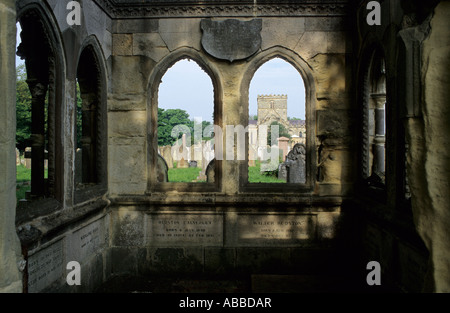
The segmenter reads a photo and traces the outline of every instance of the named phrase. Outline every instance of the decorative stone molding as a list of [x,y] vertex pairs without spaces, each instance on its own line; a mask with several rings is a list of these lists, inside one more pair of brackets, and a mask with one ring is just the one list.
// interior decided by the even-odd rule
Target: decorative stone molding
[[190,0],[184,1],[159,1],[161,0],[140,2],[136,1],[108,0],[95,0],[112,18],[137,18],[150,17],[154,18],[163,17],[259,17],[282,16],[343,16],[347,15],[349,1],[343,0],[329,1],[331,0],[320,1],[314,0],[302,1],[298,0],[294,1],[274,1],[270,0],[250,1],[240,1],[236,0],[222,1],[194,1]]

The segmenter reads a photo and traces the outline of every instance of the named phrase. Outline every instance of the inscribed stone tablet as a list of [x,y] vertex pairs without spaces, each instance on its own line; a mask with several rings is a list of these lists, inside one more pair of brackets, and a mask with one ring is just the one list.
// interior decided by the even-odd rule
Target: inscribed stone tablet
[[148,241],[150,245],[155,246],[173,247],[174,246],[221,246],[223,242],[223,216],[219,214],[150,214],[148,220]]
[[92,223],[77,231],[73,234],[68,246],[68,250],[67,254],[69,261],[76,261],[80,263],[84,262],[84,260],[92,254],[96,252],[104,246],[105,242],[104,230],[103,225],[103,219]]
[[28,291],[31,293],[35,293],[40,291],[62,277],[64,264],[63,263],[64,256],[63,255],[63,241],[61,240],[48,247],[30,256],[28,260]]
[[236,227],[236,240],[238,245],[249,246],[247,245],[257,246],[261,245],[266,246],[293,245],[298,244],[307,240],[314,240],[316,236],[317,215],[303,214],[239,214]]

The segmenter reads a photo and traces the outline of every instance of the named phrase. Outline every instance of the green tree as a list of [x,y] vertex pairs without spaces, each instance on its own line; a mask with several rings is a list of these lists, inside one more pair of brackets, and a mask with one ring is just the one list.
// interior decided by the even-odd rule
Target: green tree
[[191,135],[193,132],[193,124],[189,118],[189,114],[185,110],[177,109],[164,109],[158,108],[158,145],[161,146],[171,145],[178,139],[182,137],[181,132],[177,138],[173,138],[171,134],[174,127],[178,125],[183,125],[187,126],[191,131]]
[[[282,137],[291,138],[291,136],[285,126],[279,123],[280,122],[273,121],[275,122],[272,122],[268,130],[267,143],[270,147],[272,145],[271,138],[271,131],[272,127],[271,126],[279,126],[279,134],[278,138]],[[272,144],[277,144],[277,142],[276,142]]]
[[[28,146],[31,144],[29,140],[31,136],[32,110],[32,98],[27,81],[27,75],[25,65],[21,64],[16,69],[16,121],[17,125],[16,134],[16,144],[18,149],[23,151]],[[44,131],[46,135],[48,131],[48,90],[45,97],[44,124]],[[46,149],[48,149],[48,141],[46,138]]]
[[[199,143],[203,140],[207,140],[206,141],[211,139],[211,137],[204,137],[205,132],[205,128],[212,124],[211,123],[211,122],[206,121],[202,121],[201,125],[200,126],[198,121],[192,120],[190,123],[189,127],[191,130],[192,137],[191,138],[191,144],[195,144]],[[195,132],[196,128],[200,128],[201,126],[201,134],[199,130],[197,133]]]
[[31,94],[27,82],[26,83],[27,76],[24,63],[23,65],[18,66],[16,70],[17,85],[16,90],[16,119],[17,123],[16,138],[17,146],[20,150],[24,150],[27,145],[31,135]]

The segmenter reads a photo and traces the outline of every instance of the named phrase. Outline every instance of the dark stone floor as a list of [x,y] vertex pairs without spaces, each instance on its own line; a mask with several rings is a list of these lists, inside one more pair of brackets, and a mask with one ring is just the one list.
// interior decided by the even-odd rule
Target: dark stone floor
[[97,289],[96,293],[272,293],[270,294],[279,293],[396,293],[400,291],[384,286],[368,286],[365,281],[362,282],[355,278],[312,275],[252,275],[247,277],[226,278],[221,277],[214,279],[197,279],[190,277],[183,278],[173,277],[155,277],[149,278],[126,276],[120,276],[114,277]]

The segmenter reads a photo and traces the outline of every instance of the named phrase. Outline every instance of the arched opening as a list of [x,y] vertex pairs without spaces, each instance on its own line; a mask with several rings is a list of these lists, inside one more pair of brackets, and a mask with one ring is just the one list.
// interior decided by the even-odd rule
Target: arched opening
[[57,85],[56,80],[58,61],[52,41],[50,32],[37,9],[30,9],[19,15],[18,22],[18,38],[17,55],[21,60],[17,70],[18,77],[16,105],[18,131],[16,135],[17,148],[23,151],[23,166],[18,167],[18,182],[22,183],[18,196],[19,202],[25,203],[35,199],[53,198],[57,196],[56,172],[58,165],[56,161],[56,139],[57,127],[56,116],[59,109],[57,105]]
[[250,183],[296,183],[305,184],[307,167],[306,147],[307,143],[306,102],[305,84],[298,70],[288,62],[278,57],[269,60],[259,67],[252,78],[249,90],[248,181]]
[[184,58],[174,63],[165,73],[159,86],[158,95],[157,129],[158,143],[158,171],[157,178],[158,182],[185,183],[191,183],[214,182],[214,173],[208,173],[208,167],[214,158],[214,138],[212,130],[215,122],[214,88],[210,77],[196,62],[189,58]]
[[99,183],[98,151],[100,143],[99,118],[99,112],[101,108],[101,92],[100,79],[101,81],[100,71],[95,53],[91,46],[87,46],[82,52],[79,61],[77,73],[77,93],[79,92],[77,99],[77,122],[76,141],[77,145],[75,161],[76,166],[75,177],[76,188],[82,188],[82,186],[93,185]]

